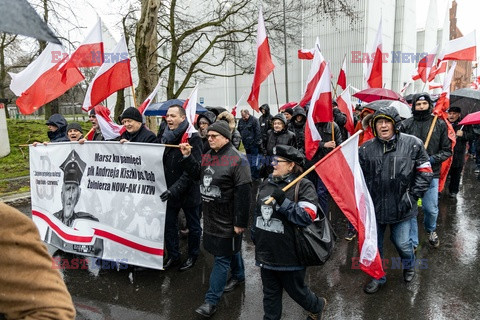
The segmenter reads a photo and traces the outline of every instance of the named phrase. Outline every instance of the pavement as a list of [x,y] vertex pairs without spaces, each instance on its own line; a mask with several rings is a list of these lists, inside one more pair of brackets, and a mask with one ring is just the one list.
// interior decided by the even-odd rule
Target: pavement
[[[369,281],[369,277],[353,265],[352,260],[359,255],[356,239],[349,242],[343,239],[346,229],[346,221],[342,213],[335,208],[331,209],[333,226],[339,236],[332,258],[323,266],[307,268],[306,282],[317,295],[325,297],[328,302],[323,319],[479,319],[480,295],[478,276],[480,269],[480,195],[479,191],[480,183],[473,174],[474,164],[470,159],[465,168],[460,191],[456,199],[449,198],[445,191],[440,198],[437,230],[441,243],[439,248],[431,248],[422,226],[422,213],[419,218],[420,243],[416,257],[423,262],[417,266],[417,275],[411,283],[404,283],[401,269],[396,269],[391,261],[399,256],[389,240],[388,230],[385,236],[385,258],[390,260],[386,263],[387,283],[376,294],[368,295],[363,292],[363,286]],[[203,302],[213,262],[212,256],[203,250],[194,268],[184,272],[173,270],[163,271],[132,268],[116,270],[101,270],[93,263],[85,270],[60,270],[74,300],[78,320],[109,319],[203,319],[193,311]],[[263,319],[262,300],[263,296],[259,268],[255,266],[254,247],[247,234],[243,241],[243,253],[246,270],[246,281],[232,292],[224,294],[212,319]],[[306,317],[306,312],[285,293],[283,299],[283,319],[298,319]],[[67,257],[52,247],[48,247],[51,254]],[[20,205],[19,209],[29,215],[29,206]],[[181,239],[182,249],[185,253],[186,239]]]

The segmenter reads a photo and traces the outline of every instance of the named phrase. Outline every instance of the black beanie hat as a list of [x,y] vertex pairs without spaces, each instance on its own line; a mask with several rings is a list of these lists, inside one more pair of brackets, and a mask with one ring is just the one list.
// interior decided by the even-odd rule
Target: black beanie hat
[[295,148],[291,146],[283,145],[276,145],[273,149],[273,154],[278,157],[294,162],[303,167],[304,163],[304,157],[302,153]]
[[83,130],[79,123],[75,122],[72,122],[67,125],[66,131],[68,134],[69,130],[74,129],[82,133],[83,135]]
[[133,107],[128,107],[130,108],[125,109],[121,115],[120,117],[120,121],[123,121],[123,119],[130,119],[143,123],[143,119],[141,114],[137,109]]
[[231,140],[231,132],[228,123],[225,121],[216,121],[207,128],[207,132],[214,131],[218,132],[220,134],[226,138],[230,140]]
[[287,114],[293,115],[293,108],[286,108],[284,111],[284,113],[289,113]]

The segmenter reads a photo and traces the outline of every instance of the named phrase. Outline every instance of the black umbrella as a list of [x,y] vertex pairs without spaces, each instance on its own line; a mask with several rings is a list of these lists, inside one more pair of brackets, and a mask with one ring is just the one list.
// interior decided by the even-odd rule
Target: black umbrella
[[212,112],[217,116],[221,113],[225,111],[227,111],[227,109],[223,107],[217,106],[208,106],[204,108],[208,109],[207,110]]
[[368,108],[376,111],[383,107],[391,106],[395,108],[398,112],[401,118],[405,118],[403,119],[409,118],[412,116],[411,112],[411,108],[406,104],[400,101],[390,100],[377,100],[363,106],[366,108]]
[[0,32],[4,32],[14,34],[19,34],[54,43],[61,44],[55,35],[32,7],[26,0],[0,0]]
[[450,106],[454,106],[458,107],[462,110],[462,114],[464,115],[475,112],[480,111],[480,91],[468,88],[463,88],[455,91],[450,94]]

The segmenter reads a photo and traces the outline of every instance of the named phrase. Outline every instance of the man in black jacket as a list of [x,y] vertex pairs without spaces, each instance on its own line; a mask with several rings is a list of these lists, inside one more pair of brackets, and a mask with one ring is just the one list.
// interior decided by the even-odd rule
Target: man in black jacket
[[[195,148],[189,148],[187,144],[180,144],[184,158],[180,164],[193,178],[204,182],[202,190],[204,221],[204,233],[203,240],[204,248],[215,257],[214,264],[210,277],[210,285],[205,297],[205,302],[195,311],[208,318],[216,311],[217,305],[223,293],[231,291],[240,283],[244,281],[245,275],[244,264],[241,252],[242,235],[247,226],[249,213],[251,189],[251,177],[248,165],[240,152],[234,148],[230,141],[231,133],[227,123],[223,121],[218,121],[209,126],[207,135],[211,150],[202,156],[202,162],[197,160],[190,154]],[[231,278],[227,281],[228,273],[231,268]]]
[[[168,189],[160,195],[162,201],[168,201],[167,204],[165,226],[165,244],[168,254],[168,258],[164,262],[164,269],[169,269],[180,264],[179,238],[178,231],[178,215],[181,208],[185,215],[188,231],[188,257],[179,268],[180,271],[188,270],[194,266],[200,251],[200,240],[202,231],[200,223],[201,201],[198,181],[190,178],[187,173],[179,164],[183,157],[179,148],[166,148],[163,157],[163,162],[166,182]],[[192,146],[192,157],[197,161],[201,161],[202,143],[200,136],[195,132],[185,141],[186,136],[186,132],[189,126],[186,116],[185,110],[179,106],[171,106],[167,112],[166,119],[168,126],[163,133],[161,139],[161,143],[178,145],[182,142],[187,142]]]
[[[395,108],[390,106],[381,108],[374,114],[372,127],[375,138],[367,141],[359,148],[359,159],[368,189],[371,195],[375,210],[377,229],[377,242],[380,255],[383,259],[383,247],[384,233],[387,227],[390,226],[391,238],[402,260],[403,274],[405,282],[411,282],[415,275],[415,256],[412,239],[410,237],[411,219],[418,215],[417,201],[428,190],[433,175],[428,156],[421,140],[413,136],[396,131],[395,125],[401,120]],[[386,281],[386,276],[378,280],[374,279],[364,287],[364,292],[369,293],[375,293]]]
[[[442,119],[438,118],[435,125],[428,145],[426,149],[431,163],[434,176],[429,189],[422,198],[422,210],[424,214],[424,227],[428,235],[429,243],[434,247],[438,247],[440,243],[436,230],[436,225],[438,214],[438,191],[440,172],[442,162],[452,156],[452,151],[451,142],[448,137],[448,132],[447,125]],[[421,139],[425,143],[431,126],[433,122],[434,116],[432,115],[433,105],[432,99],[428,93],[421,93],[413,95],[412,106],[412,111],[413,117],[402,121],[400,131],[413,135]],[[414,247],[418,247],[418,226],[416,216],[412,220],[412,239],[414,243]]]
[[465,127],[458,124],[461,120],[461,109],[458,107],[450,107],[448,110],[448,119],[456,133],[456,143],[454,147],[453,156],[453,160],[449,171],[450,181],[448,188],[449,190],[449,195],[451,198],[455,198],[459,190],[459,186],[461,175],[465,162],[466,145],[469,140],[473,139],[474,136],[470,129],[470,125]]
[[144,126],[143,121],[142,115],[137,109],[133,107],[129,107],[123,111],[119,118],[121,122],[125,127],[126,131],[121,134],[120,139],[120,143],[130,142],[134,142],[155,143],[157,140],[155,134],[148,129]]
[[272,127],[272,117],[273,117],[270,112],[270,109],[268,104],[264,104],[259,107],[259,109],[262,114],[259,118],[260,131],[262,136],[262,144],[264,150],[266,147],[267,140],[268,136],[268,132]]
[[241,118],[238,123],[238,128],[237,128],[240,133],[250,167],[252,179],[255,180],[259,179],[259,171],[258,154],[263,152],[264,146],[262,138],[262,134],[260,128],[259,121],[255,117],[251,116],[248,110],[245,109],[241,111]]

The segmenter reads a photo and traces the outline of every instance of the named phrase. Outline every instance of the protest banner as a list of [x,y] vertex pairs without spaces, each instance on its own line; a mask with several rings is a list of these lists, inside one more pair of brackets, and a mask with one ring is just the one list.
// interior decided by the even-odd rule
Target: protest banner
[[166,203],[162,202],[159,196],[166,188],[162,159],[165,147],[157,144],[105,142],[88,142],[82,144],[66,142],[44,145],[30,146],[30,173],[32,216],[44,241],[64,251],[114,261],[122,261],[132,265],[161,269],[163,265],[164,245],[164,230]]

